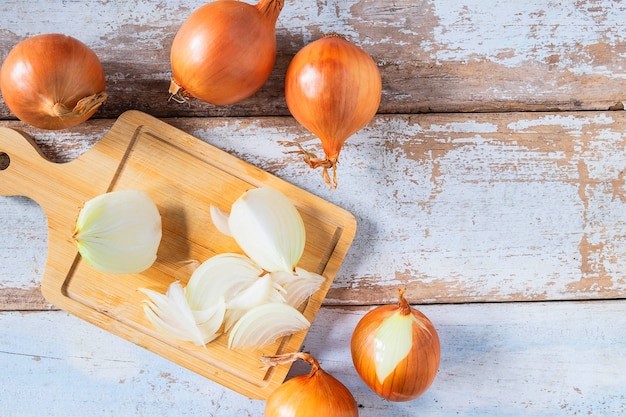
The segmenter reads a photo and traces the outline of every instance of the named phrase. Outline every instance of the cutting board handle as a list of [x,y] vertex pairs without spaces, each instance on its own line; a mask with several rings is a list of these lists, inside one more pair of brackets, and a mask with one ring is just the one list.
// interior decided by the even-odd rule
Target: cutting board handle
[[28,196],[41,204],[45,202],[43,197],[51,191],[47,189],[53,181],[62,189],[63,183],[54,179],[59,175],[59,166],[64,164],[57,164],[48,160],[34,141],[25,133],[10,128],[0,127],[0,195],[7,196]]
[[49,227],[56,227],[55,224],[73,222],[78,211],[85,201],[106,190],[106,185],[100,184],[100,177],[104,183],[109,180],[99,165],[90,158],[93,148],[85,154],[73,161],[64,163],[56,163],[47,159],[33,139],[23,132],[9,128],[0,127],[0,196],[24,196],[30,198],[39,204],[47,215]]

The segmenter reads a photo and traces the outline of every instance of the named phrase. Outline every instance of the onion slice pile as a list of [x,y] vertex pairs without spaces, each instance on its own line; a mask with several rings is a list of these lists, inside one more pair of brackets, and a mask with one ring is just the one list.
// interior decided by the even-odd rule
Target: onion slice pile
[[204,345],[219,336],[218,331],[221,325],[225,312],[225,304],[223,299],[204,310],[193,310],[187,301],[183,287],[176,281],[170,285],[165,295],[149,289],[139,289],[151,298],[144,306],[144,312],[152,324],[161,331],[183,341],[189,341],[199,346]]
[[[280,338],[308,328],[311,324],[298,309],[325,281],[325,277],[296,266],[304,250],[305,233],[303,221],[298,211],[283,193],[271,188],[257,188],[246,192],[234,202],[229,215],[213,206],[211,211],[216,227],[234,237],[246,254],[222,253],[213,256],[201,264],[192,274],[184,290],[184,299],[180,297],[181,291],[178,282],[173,282],[165,295],[151,290],[141,289],[149,298],[144,306],[147,318],[155,328],[174,338],[202,345],[222,334],[229,333],[228,344],[229,349],[240,349],[260,347],[270,344]],[[172,327],[177,323],[182,330],[173,331]]]

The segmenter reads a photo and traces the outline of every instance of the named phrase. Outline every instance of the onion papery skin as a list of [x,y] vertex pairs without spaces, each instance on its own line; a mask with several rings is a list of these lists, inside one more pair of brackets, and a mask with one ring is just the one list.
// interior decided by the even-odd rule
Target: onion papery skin
[[5,102],[11,111],[23,122],[42,129],[55,130],[72,127],[89,119],[106,99],[104,70],[97,56],[87,45],[72,37],[61,34],[44,34],[29,38],[17,44],[9,53],[0,70],[0,87]]
[[268,397],[265,408],[264,417],[358,417],[358,409],[355,399],[345,385],[319,367],[315,360],[310,374],[293,377],[282,384]]
[[415,321],[410,328],[412,339],[411,349],[405,357],[399,361],[392,372],[381,382],[377,376],[376,363],[376,345],[381,342],[376,340],[376,335],[382,324],[393,315],[401,311],[401,307],[397,305],[387,305],[378,307],[366,314],[358,323],[353,333],[351,341],[351,352],[354,366],[363,381],[379,396],[390,401],[399,402],[412,400],[420,396],[430,387],[436,376],[440,361],[440,342],[436,329],[432,323],[424,314],[408,305],[405,300],[405,308],[410,309],[404,313],[412,315]]
[[310,154],[305,154],[305,161],[313,168],[320,166],[326,169],[331,168],[335,171],[341,149],[346,139],[368,124],[377,111],[381,100],[382,82],[379,70],[371,56],[361,48],[336,34],[330,34],[307,45],[296,54],[289,65],[285,78],[285,95],[287,106],[295,119],[321,140],[325,158],[312,158]]
[[226,105],[238,102],[252,95],[262,87],[269,77],[274,67],[276,51],[275,25],[285,0],[261,0],[256,6],[236,0],[220,0],[206,4],[193,12],[180,28],[175,37],[171,48],[172,84],[170,93],[184,96],[191,96],[213,105]]

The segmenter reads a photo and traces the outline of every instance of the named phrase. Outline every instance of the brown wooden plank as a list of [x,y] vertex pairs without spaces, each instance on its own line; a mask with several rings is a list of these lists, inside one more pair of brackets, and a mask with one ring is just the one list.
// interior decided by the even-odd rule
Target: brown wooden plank
[[[121,1],[98,3],[86,17],[84,5],[79,2],[48,2],[9,0],[0,4],[0,59],[4,59],[13,45],[26,37],[41,33],[61,32],[77,37],[93,48],[101,59],[107,76],[108,101],[94,117],[115,118],[125,110],[136,109],[161,117],[252,116],[288,115],[283,86],[285,70],[294,54],[306,44],[329,32],[339,32],[367,50],[378,64],[383,78],[383,95],[379,113],[593,110],[621,109],[626,89],[626,56],[623,52],[626,44],[622,35],[626,30],[626,5],[608,0],[579,2],[572,4],[499,0],[487,2],[457,1],[396,0],[392,3],[357,0],[337,2],[287,1],[277,24],[278,55],[274,70],[266,85],[253,97],[232,106],[217,107],[194,101],[183,105],[167,100],[170,75],[169,50],[176,31],[189,14],[205,1],[185,5],[173,0]],[[13,118],[4,103],[0,100],[0,119]]]

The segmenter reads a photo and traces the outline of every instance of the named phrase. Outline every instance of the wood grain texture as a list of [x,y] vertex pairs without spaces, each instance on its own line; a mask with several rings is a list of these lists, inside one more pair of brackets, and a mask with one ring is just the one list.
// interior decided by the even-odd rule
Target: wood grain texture
[[[340,380],[350,389],[359,405],[359,417],[389,415],[404,417],[419,415],[478,417],[512,415],[537,416],[561,416],[584,415],[621,416],[625,411],[626,379],[624,375],[626,340],[626,303],[619,301],[596,302],[481,304],[418,306],[435,324],[442,342],[442,358],[439,372],[431,388],[417,400],[404,403],[391,403],[374,396],[359,378],[351,363],[349,341],[351,331],[367,309],[321,308],[319,317],[304,342],[304,349],[316,356],[324,369]],[[108,416],[120,415],[178,417],[203,416],[221,417],[262,415],[265,402],[247,399],[153,354],[62,312],[28,313],[0,312],[0,368],[7,377],[0,380],[4,417],[65,416],[70,409],[73,415]],[[292,375],[308,372],[301,363],[292,368]]]
[[[273,73],[265,86],[254,96],[236,105],[221,107],[206,105],[196,101],[183,105],[167,100],[170,75],[169,50],[176,32],[184,20],[205,1],[182,2],[178,0],[96,1],[87,9],[82,1],[62,1],[9,0],[0,3],[0,59],[4,59],[14,44],[30,36],[41,33],[62,32],[82,40],[98,54],[105,69],[109,99],[95,117],[115,118],[125,110],[136,109],[161,117],[174,116],[235,116],[288,115],[284,96],[284,75],[291,59],[303,46],[329,32],[339,32],[366,50],[378,64],[383,80],[383,96],[379,113],[455,112],[535,110],[603,110],[622,107],[626,88],[625,67],[626,4],[606,0],[582,1],[568,3],[507,0],[450,2],[445,0],[397,0],[390,2],[363,0],[287,1],[277,23],[277,58]],[[4,102],[0,102],[0,119],[12,118]]]
[[[626,3],[607,0],[560,2],[505,0],[287,0],[276,27],[278,54],[273,73],[264,87],[251,98],[231,106],[217,107],[194,101],[181,105],[169,100],[169,50],[177,28],[205,0],[131,0],[64,1],[6,0],[0,3],[0,62],[17,42],[40,33],[62,32],[82,40],[100,56],[106,75],[109,100],[90,121],[72,129],[55,132],[39,131],[16,121],[0,97],[0,126],[15,127],[29,133],[48,158],[57,163],[71,162],[93,148],[125,110],[141,110],[356,214],[357,236],[304,343],[328,371],[346,384],[358,400],[360,416],[624,416],[626,400],[624,373],[626,274],[626,151],[624,109],[626,54]],[[57,310],[41,297],[40,285],[49,247],[45,212],[31,199],[0,196],[0,376],[0,404],[3,416],[244,416],[262,416],[264,403],[246,398],[117,337]],[[319,151],[318,141],[291,118],[284,100],[284,74],[293,56],[305,45],[331,31],[342,33],[373,56],[382,74],[383,92],[378,117],[348,141],[340,157],[338,190],[332,191],[281,142],[298,140],[307,150]],[[382,401],[364,387],[352,367],[346,344],[357,321],[373,305],[394,301],[399,285],[407,286],[409,299],[435,322],[442,341],[442,365],[433,387],[417,401],[396,404]],[[297,364],[291,374],[305,372]]]
[[[344,208],[356,216],[358,225],[355,240],[328,294],[326,304],[379,304],[395,298],[398,285],[406,286],[409,299],[422,303],[623,298],[625,293],[626,217],[625,159],[626,155],[626,119],[623,112],[585,112],[577,113],[548,113],[454,114],[377,116],[368,127],[348,140],[339,160],[339,189],[332,191],[323,183],[320,172],[312,171],[295,155],[284,153],[293,149],[282,142],[298,140],[307,150],[320,151],[318,142],[291,118],[221,118],[167,119],[170,124]],[[0,212],[0,221],[7,233],[13,235],[2,270],[11,275],[3,279],[16,288],[33,288],[41,272],[33,269],[30,277],[8,265],[16,257],[23,263],[45,257],[45,229],[41,217],[28,225],[37,246],[20,239],[21,229],[13,227],[13,216]],[[56,153],[56,159],[66,159],[91,149],[92,138],[105,134],[111,123],[92,120],[85,128],[85,142],[78,132],[55,135],[52,147],[69,151]],[[32,210],[32,202],[20,198],[1,201],[10,213]],[[40,135],[31,130],[36,140]]]

